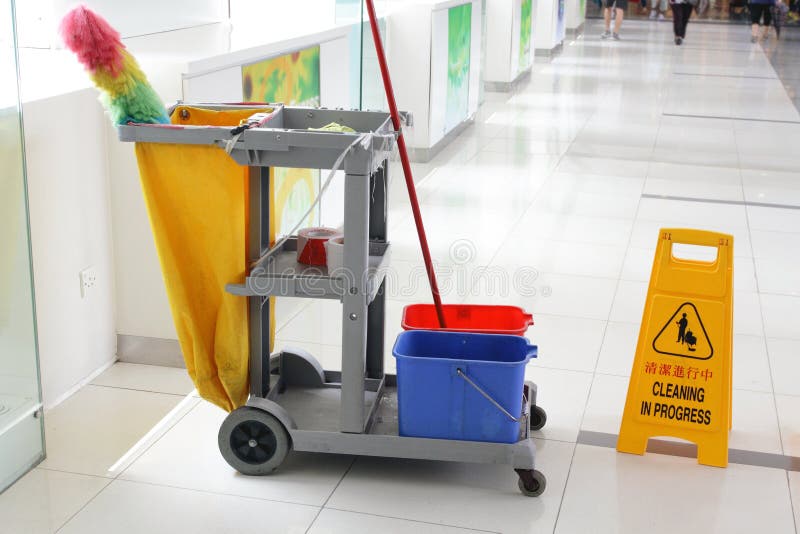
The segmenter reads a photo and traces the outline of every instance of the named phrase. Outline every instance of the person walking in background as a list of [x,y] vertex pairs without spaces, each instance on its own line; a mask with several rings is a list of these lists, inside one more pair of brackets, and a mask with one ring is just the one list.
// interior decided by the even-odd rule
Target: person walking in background
[[775,29],[776,37],[778,39],[780,38],[781,30],[786,21],[789,10],[789,6],[782,0],[776,0],[772,10],[773,25]]
[[649,16],[650,20],[657,20],[661,21],[665,20],[665,14],[667,10],[667,0],[652,0],[652,8]]
[[[628,0],[603,0],[605,8],[604,10],[605,30],[600,39],[607,39],[611,37],[615,40],[620,40],[619,34],[624,15],[624,10],[627,8]],[[612,35],[611,28],[611,13],[614,8],[615,12],[614,30]]]
[[751,43],[756,43],[758,40],[759,27],[763,18],[763,38],[765,41],[768,37],[768,33],[772,18],[772,7],[775,3],[775,0],[750,0],[749,5],[749,9],[751,17]]
[[690,0],[670,0],[670,4],[673,14],[674,41],[677,46],[680,46],[685,38],[686,33],[686,29],[694,7],[693,3],[690,3]]

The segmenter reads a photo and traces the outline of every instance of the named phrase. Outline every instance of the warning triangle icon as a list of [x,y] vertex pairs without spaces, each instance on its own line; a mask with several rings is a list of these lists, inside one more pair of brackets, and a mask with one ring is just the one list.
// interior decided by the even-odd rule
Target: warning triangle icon
[[688,302],[682,303],[655,337],[652,344],[655,351],[662,354],[704,360],[711,359],[714,350],[695,304]]

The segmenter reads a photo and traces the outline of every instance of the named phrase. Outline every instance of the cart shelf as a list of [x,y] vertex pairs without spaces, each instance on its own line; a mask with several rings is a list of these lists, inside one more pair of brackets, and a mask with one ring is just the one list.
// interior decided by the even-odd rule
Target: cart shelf
[[[241,296],[274,296],[328,299],[342,299],[349,284],[343,270],[332,275],[325,266],[312,266],[301,264],[296,261],[297,253],[297,239],[293,237],[285,242],[280,250],[267,259],[257,263],[243,284],[228,284],[225,289],[230,293]],[[367,291],[369,295],[368,303],[373,301],[385,277],[390,258],[390,244],[382,242],[369,242]]]
[[[238,163],[246,166],[331,169],[342,152],[363,133],[370,132],[377,134],[371,137],[364,153],[373,159],[366,164],[374,168],[389,156],[395,145],[394,132],[389,115],[384,112],[378,112],[320,108],[286,107],[281,104],[260,104],[256,105],[199,105],[205,109],[215,110],[264,107],[272,109],[272,116],[264,126],[248,129],[236,138],[229,155]],[[172,143],[194,145],[215,145],[226,148],[229,141],[235,137],[230,127],[127,124],[118,127],[119,140],[127,142]],[[354,133],[335,132],[315,130],[332,122],[342,124],[354,129]],[[408,114],[402,114],[407,125],[412,120]],[[350,166],[345,161],[345,171]]]
[[[396,457],[400,458],[498,464],[510,464],[516,468],[526,468],[533,464],[536,448],[535,443],[529,439],[528,419],[520,421],[520,440],[515,444],[407,437],[399,435],[396,375],[387,374],[380,382],[365,378],[364,410],[367,416],[363,433],[342,433],[338,428],[341,400],[340,383],[327,383],[321,387],[281,387],[273,374],[274,385],[268,398],[251,397],[247,406],[274,411],[279,406],[281,420],[290,428],[293,450],[297,451]],[[337,379],[338,372],[325,371],[326,379]]]

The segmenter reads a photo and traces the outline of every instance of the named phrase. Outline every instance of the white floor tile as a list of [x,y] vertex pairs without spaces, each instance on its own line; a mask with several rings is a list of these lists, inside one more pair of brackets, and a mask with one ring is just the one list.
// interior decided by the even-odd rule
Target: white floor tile
[[763,295],[760,302],[759,294],[747,292],[735,292],[733,297],[734,317],[734,334],[739,334],[755,336],[763,336],[765,331],[764,326],[766,323],[762,321],[762,311],[766,317],[766,311],[763,305]]
[[514,284],[509,295],[487,295],[477,292],[466,299],[469,303],[483,303],[510,304],[519,306],[536,316],[540,314],[568,316],[591,319],[606,320],[610,311],[617,282],[615,279],[571,276],[537,272],[534,268],[526,271],[522,268],[514,274]]
[[739,153],[739,163],[743,169],[764,170],[782,172],[797,172],[800,168],[800,158],[792,154],[780,154],[782,155],[768,154]]
[[800,297],[779,295],[760,294],[760,305],[763,316],[764,325],[763,326],[764,332],[767,337],[782,338],[800,339],[800,323],[797,319],[800,308]]
[[759,290],[756,279],[756,271],[753,259],[735,255],[734,260],[734,291],[754,293]]
[[[501,205],[514,212],[522,212],[529,206],[547,178],[546,174],[533,173],[528,168],[500,167],[478,167],[466,165],[464,166],[450,166],[439,169],[420,189],[426,194],[421,201],[423,206],[440,206],[448,208],[452,212],[466,210],[473,210],[482,206]],[[426,207],[423,213],[428,213]]]
[[761,292],[788,295],[800,297],[800,271],[796,268],[797,262],[787,258],[770,259],[754,257],[756,274],[758,281],[758,287]]
[[[469,243],[474,253],[472,261],[480,265],[487,265],[503,240],[497,237],[506,233],[518,220],[520,213],[511,211],[499,211],[494,207],[490,208],[482,205],[474,209],[454,212],[446,207],[427,205],[422,214],[432,258],[443,263],[451,263],[457,260],[453,255],[453,248],[462,243]],[[420,246],[416,229],[412,218],[408,217],[397,223],[389,232],[392,245],[392,258],[415,262],[421,258]]]
[[625,176],[639,178],[644,178],[647,174],[648,162],[639,160],[618,159],[608,158],[566,155],[562,160],[556,169],[561,172],[587,173],[604,174],[619,176]]
[[[617,453],[614,449],[578,445],[556,530],[556,534],[569,534],[581,532],[627,534],[646,532],[718,533],[723,534],[760,531],[787,534],[794,532],[792,508],[784,471],[731,464],[725,469],[697,465],[694,459],[652,454],[640,456]],[[754,506],[754,491],[758,492],[758,506]]]
[[150,365],[142,365],[122,362],[118,362],[95,379],[92,383],[94,385],[171,394],[185,396],[193,390],[194,386],[186,369],[182,369]]
[[776,186],[762,185],[749,185],[746,183],[743,187],[744,199],[749,202],[767,203],[779,205],[800,206],[800,189]]
[[652,146],[628,146],[620,144],[598,143],[587,143],[577,140],[569,146],[569,150],[565,153],[569,156],[584,157],[596,157],[611,158],[619,160],[646,161],[650,158],[653,152]]
[[595,374],[591,388],[583,420],[581,426],[581,430],[614,434],[618,434],[622,418],[628,387],[628,377],[618,376]]
[[727,228],[746,228],[748,224],[748,218],[744,206],[706,202],[680,201],[663,199],[643,198],[640,203],[637,218],[641,220],[660,221],[666,221],[677,227],[695,227],[705,229],[712,229],[711,226],[721,226]]
[[[437,524],[443,524],[509,534],[553,531],[574,444],[543,440],[537,440],[537,468],[546,475],[548,483],[544,494],[538,498],[524,498],[517,489],[517,476],[509,466],[481,465],[440,462],[411,461],[360,457],[328,501],[328,506],[336,509],[376,514]],[[489,513],[493,510],[502,510],[502,513]]]
[[652,157],[653,161],[659,162],[676,163],[684,163],[698,165],[729,167],[739,164],[739,157],[734,147],[724,150],[699,150],[692,147],[686,146],[682,148],[659,146],[653,149]]
[[275,301],[276,330],[280,330],[283,326],[303,309],[310,304],[311,301],[307,299],[284,297],[277,297]]
[[254,529],[254,524],[264,521],[270,530],[290,534],[305,533],[319,511],[316,507],[212,494],[201,492],[118,480],[113,482],[59,532],[66,534],[104,534],[110,532],[117,534],[136,534],[144,532],[152,534],[171,534],[182,532],[201,534],[213,534],[245,532]]
[[388,517],[357,513],[326,508],[322,510],[319,516],[309,530],[307,534],[373,534],[379,532],[398,534],[467,534],[481,532],[473,529],[465,529],[436,524],[405,520]]
[[640,195],[645,181],[643,178],[616,176],[612,174],[580,173],[559,172],[552,174],[542,191],[547,192],[569,191],[586,193],[619,195],[624,197]]
[[571,317],[537,314],[534,318],[534,325],[529,328],[526,335],[530,341],[538,346],[538,356],[535,360],[531,360],[531,366],[589,372],[593,372],[596,364],[605,328],[605,321]]
[[790,456],[800,456],[800,397],[787,395],[775,394],[775,401],[777,410],[782,443],[784,454]]
[[627,218],[634,218],[640,201],[640,196],[636,194],[617,194],[588,192],[571,190],[564,188],[555,189],[549,188],[540,192],[530,209],[537,211],[600,217]]
[[652,270],[655,248],[628,247],[620,276],[622,280],[645,282],[649,281]]
[[543,212],[530,208],[512,230],[509,237],[521,243],[532,237],[553,240],[611,246],[627,246],[633,224],[633,220],[604,217],[595,217],[572,214],[561,214],[550,212]]
[[787,472],[792,503],[794,511],[795,525],[800,524],[800,473],[793,471]]
[[540,368],[529,366],[526,371],[526,379],[532,381],[537,384],[537,399],[536,404],[542,407],[547,414],[547,422],[544,428],[533,433],[535,437],[553,440],[572,442],[577,440],[581,422],[593,376],[587,373]]
[[63,525],[110,482],[107,478],[95,477],[42,469],[34,469],[0,495],[0,534],[48,534],[56,532]]
[[672,196],[688,196],[678,193],[684,188],[699,183],[729,187],[741,187],[742,179],[738,166],[728,167],[659,162],[650,163],[647,178],[675,182],[676,190],[668,194]]
[[644,188],[644,193],[650,195],[656,195],[668,197],[674,197],[734,201],[740,201],[744,200],[743,190],[741,185],[732,185],[704,182],[692,182],[662,179],[658,178],[648,178]]
[[40,466],[47,468],[90,475],[113,476],[109,471],[121,458],[182,400],[180,396],[95,386],[87,386],[49,412],[45,414],[45,427],[47,458]]
[[491,263],[511,270],[516,266],[525,266],[532,267],[539,271],[567,275],[609,278],[617,278],[621,272],[625,250],[623,246],[614,246],[566,242],[534,238],[523,241],[523,245],[513,236],[502,245]]
[[797,357],[800,356],[800,340],[794,339],[789,339],[767,338],[767,348],[772,375],[772,381],[775,394],[792,395],[800,395],[800,362]]
[[733,342],[733,378],[734,388],[766,392],[772,392],[772,381],[770,375],[770,363],[767,354],[764,338],[745,335],[735,335]]
[[782,231],[771,231],[753,230],[751,233],[754,257],[761,259],[785,259],[795,261],[800,261],[800,233],[793,233]]
[[313,302],[285,325],[282,329],[278,330],[276,336],[285,341],[305,341],[318,344],[341,345],[341,303],[333,300],[319,300]]
[[197,406],[121,475],[122,479],[138,482],[178,487],[208,492],[321,506],[329,496],[352,461],[350,457],[323,454],[291,453],[279,469],[268,477],[248,477],[239,474],[224,461],[218,449],[217,434],[226,414],[218,408],[204,402]]
[[615,297],[609,320],[616,322],[641,323],[642,317],[647,295],[648,284],[644,282],[635,282],[620,280],[618,288]]
[[796,179],[796,173],[765,170],[742,169],[742,177],[746,201],[761,202],[779,204],[800,205],[800,186]]
[[729,448],[777,454],[782,454],[783,450],[773,394],[769,393],[741,390],[734,389],[733,394],[733,418],[732,427],[729,437]]
[[751,230],[775,231],[780,232],[789,229],[796,231],[800,226],[800,210],[792,209],[783,209],[755,206],[748,206],[747,211]]
[[598,373],[622,376],[629,376],[632,368],[638,341],[640,325],[633,323],[609,322],[605,332],[597,366]]
[[521,153],[510,153],[486,151],[485,150],[478,153],[473,160],[470,161],[470,165],[476,167],[476,172],[480,172],[485,169],[495,172],[499,170],[512,168],[517,169],[523,169],[529,172],[533,176],[537,178],[545,177],[552,173],[560,161],[560,156],[550,154],[548,155],[533,155]]
[[494,139],[488,142],[485,147],[486,151],[509,153],[536,154],[544,154],[561,155],[566,151],[569,145],[568,143],[552,139],[548,140],[537,140],[519,137],[514,139],[498,138]]

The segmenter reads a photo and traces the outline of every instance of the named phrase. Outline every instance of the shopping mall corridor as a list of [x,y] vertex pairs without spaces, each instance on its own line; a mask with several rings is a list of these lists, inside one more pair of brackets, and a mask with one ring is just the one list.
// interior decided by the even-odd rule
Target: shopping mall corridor
[[[669,22],[625,22],[619,42],[600,40],[601,26],[591,20],[583,36],[565,44],[562,53],[548,62],[537,58],[531,77],[512,94],[488,93],[474,123],[431,162],[414,164],[423,213],[446,302],[519,304],[535,315],[528,337],[539,346],[539,357],[528,366],[527,377],[539,384],[539,402],[548,412],[548,424],[536,434],[538,469],[547,474],[548,486],[541,498],[524,498],[517,489],[517,475],[508,467],[294,453],[273,477],[249,478],[236,474],[219,455],[216,435],[225,413],[192,394],[192,385],[182,370],[119,363],[46,415],[47,460],[0,497],[0,533],[210,533],[259,531],[289,533],[626,533],[794,533],[800,505],[800,176],[800,115],[764,51],[800,42],[750,44],[748,27],[690,23],[684,46],[674,46]],[[694,227],[734,235],[734,324],[733,423],[730,435],[731,464],[725,469],[697,465],[691,445],[661,439],[656,451],[641,457],[617,453],[615,449],[655,246],[661,227]],[[386,363],[393,370],[392,348],[404,304],[430,300],[401,173],[395,163],[390,190],[390,239],[394,245],[387,314]],[[281,302],[276,343],[307,348],[332,369],[340,364],[338,302],[316,301],[300,306]],[[490,283],[480,275],[488,265],[504,279]]]

